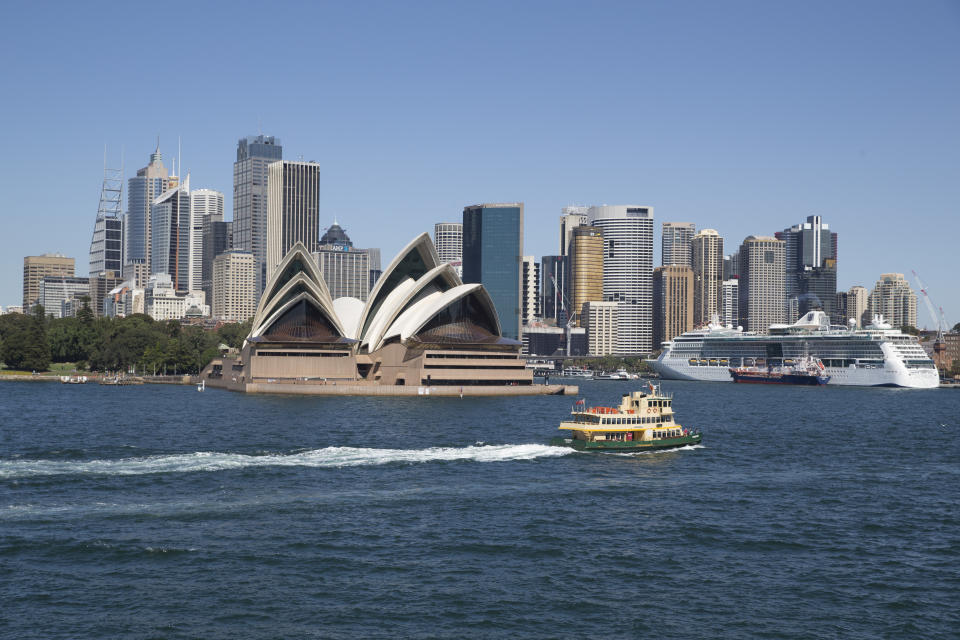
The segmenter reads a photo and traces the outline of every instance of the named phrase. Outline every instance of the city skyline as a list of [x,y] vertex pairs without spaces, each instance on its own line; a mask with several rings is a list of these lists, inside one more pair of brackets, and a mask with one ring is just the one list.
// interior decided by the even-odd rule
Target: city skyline
[[[955,211],[960,189],[956,182],[960,90],[945,80],[958,56],[958,12],[948,5],[927,4],[924,12],[884,2],[873,6],[868,22],[856,5],[830,8],[830,20],[822,20],[827,4],[792,7],[694,5],[696,11],[607,5],[589,9],[562,5],[548,15],[522,7],[514,25],[497,23],[495,8],[446,9],[415,25],[427,13],[380,6],[369,32],[352,44],[342,34],[309,46],[343,67],[311,72],[320,90],[301,90],[280,101],[255,95],[242,105],[227,91],[187,113],[149,86],[133,87],[118,100],[79,108],[70,119],[58,118],[61,91],[86,95],[96,73],[66,69],[57,52],[74,49],[101,63],[108,52],[78,36],[84,17],[69,10],[33,44],[16,32],[3,46],[28,51],[47,45],[50,54],[25,62],[19,72],[45,77],[43,84],[29,81],[1,109],[17,125],[9,136],[20,153],[2,159],[10,209],[22,218],[0,242],[0,306],[18,304],[23,256],[59,252],[85,262],[102,179],[104,143],[108,149],[107,166],[118,166],[122,146],[127,180],[155,147],[158,133],[164,160],[178,158],[177,173],[226,195],[225,211],[232,211],[232,169],[238,139],[259,132],[284,140],[284,157],[321,163],[320,227],[338,220],[353,230],[359,245],[398,251],[402,225],[428,230],[436,221],[453,220],[470,202],[525,202],[524,255],[557,255],[556,220],[562,206],[641,201],[657,209],[654,264],[660,264],[659,223],[678,219],[718,230],[732,249],[749,235],[770,235],[812,215],[820,215],[842,236],[837,290],[871,285],[885,272],[920,275],[935,304],[943,307],[951,324],[960,321],[960,291],[945,266],[959,228]],[[205,84],[212,73],[238,78],[224,57],[203,56],[194,44],[170,53],[173,67],[189,69],[185,84]],[[458,50],[451,60],[444,57],[467,19],[490,27],[505,49],[491,59]],[[565,100],[575,79],[584,95],[606,88],[623,94],[600,124],[592,112]],[[671,54],[649,58],[604,33],[627,35],[639,25],[660,25],[663,33],[649,37]],[[308,10],[339,22],[347,35],[371,15],[343,7]],[[551,41],[574,25],[597,46],[575,55]],[[394,33],[375,44],[395,19],[414,30],[437,32],[437,41],[414,44]],[[199,7],[200,18],[223,25],[214,42],[224,41],[237,19]],[[252,70],[286,81],[308,68],[276,69],[257,61]],[[35,168],[55,156],[72,170],[41,179]],[[467,104],[456,95],[478,86],[504,89]],[[679,55],[669,42],[684,33],[704,40]],[[742,21],[751,36],[737,43],[719,35]],[[29,26],[41,18],[27,7],[15,7],[13,17]],[[159,30],[144,24],[145,33],[121,36],[123,47]],[[288,10],[282,8],[267,23],[281,24]],[[920,326],[933,326],[924,308],[917,319]],[[116,63],[122,71],[139,62],[133,57]],[[283,37],[283,46],[297,50],[296,37]],[[762,49],[777,52],[767,60],[756,59]],[[511,37],[532,29],[527,42]],[[808,47],[811,30],[821,44]]]

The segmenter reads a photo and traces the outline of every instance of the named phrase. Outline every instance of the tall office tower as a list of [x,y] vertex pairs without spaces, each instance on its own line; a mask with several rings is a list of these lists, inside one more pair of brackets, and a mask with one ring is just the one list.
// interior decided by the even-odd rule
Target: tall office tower
[[739,302],[738,307],[739,323],[745,330],[763,334],[767,334],[771,324],[781,324],[786,322],[785,287],[785,249],[784,242],[773,237],[759,236],[749,236],[742,243],[739,250],[739,283],[738,288]]
[[[368,290],[372,291],[377,281],[382,273],[381,256],[381,252],[380,248],[368,248],[364,250],[368,253],[369,259],[369,281]],[[458,275],[462,274],[462,269],[458,269]]]
[[736,326],[739,321],[739,280],[734,278],[723,281],[722,285],[720,319],[721,323],[725,326]]
[[520,203],[491,203],[468,206],[463,209],[463,282],[468,283],[481,283],[490,295],[498,314],[503,337],[519,341],[521,337],[521,263],[523,254],[524,204]]
[[24,256],[23,277],[23,294],[22,303],[23,313],[29,314],[33,306],[38,303],[40,295],[40,284],[45,276],[58,276],[73,277],[75,273],[75,259],[56,253],[48,253],[40,256]]
[[97,215],[90,248],[89,269],[90,276],[106,270],[120,272],[122,268],[124,247],[123,236],[122,192],[123,182],[122,169],[108,169],[105,161],[103,179]]
[[463,227],[462,223],[436,223],[434,233],[434,242],[441,263],[454,262],[462,261]]
[[189,175],[182,183],[169,189],[156,198],[151,208],[151,249],[150,274],[170,274],[174,290],[183,291],[193,290],[191,279],[191,246],[192,228],[191,201],[189,189]]
[[869,295],[869,315],[883,315],[885,322],[895,327],[910,326],[917,327],[917,298],[902,273],[886,273],[881,275]]
[[[825,311],[832,319],[836,320],[836,311],[834,307],[836,298],[837,246],[837,234],[831,232],[828,225],[822,222],[821,216],[808,216],[805,222],[776,233],[776,237],[785,242],[785,294],[788,300],[796,299],[795,306],[797,315],[804,315],[808,310],[819,309]],[[794,321],[797,317],[790,317],[788,321]]]
[[590,223],[602,229],[605,244],[603,296],[605,300],[621,302],[618,312],[618,355],[645,354],[652,350],[652,290],[653,230],[654,212],[652,207],[627,205],[590,207],[589,211]]
[[124,281],[133,282],[134,288],[141,289],[146,289],[149,279],[149,272],[148,265],[141,260],[136,261],[127,261],[122,270],[122,277]]
[[589,301],[584,304],[582,313],[587,334],[587,347],[589,355],[598,356],[606,356],[615,353],[617,343],[618,323],[618,309],[621,305],[615,302]]
[[214,297],[212,301],[212,317],[228,322],[244,322],[253,316],[256,310],[257,300],[255,288],[256,280],[256,263],[253,254],[242,250],[228,250],[219,254],[213,261],[213,285]]
[[89,278],[72,276],[56,275],[46,275],[40,281],[39,286],[38,303],[43,306],[47,316],[57,318],[64,317],[64,305],[71,299],[89,295]]
[[259,135],[241,138],[238,142],[233,172],[233,203],[234,247],[253,253],[257,267],[257,297],[261,294],[266,281],[267,244],[268,194],[268,164],[282,159],[282,147],[280,139],[270,136]]
[[573,236],[573,229],[579,226],[583,226],[589,223],[588,207],[576,206],[563,207],[560,219],[560,256],[568,256],[570,244]]
[[[232,248],[232,233],[233,223],[208,219],[204,220],[203,234],[201,276],[201,288],[205,294],[205,300],[213,302],[214,298],[213,273],[213,261],[219,255]],[[256,267],[254,267],[254,290],[256,287]]]
[[128,180],[127,193],[127,212],[125,220],[124,237],[126,248],[123,263],[144,263],[148,271],[152,263],[151,248],[151,235],[152,231],[151,210],[154,200],[171,187],[171,177],[163,162],[158,143],[157,149],[150,157],[150,163],[137,171],[137,175]]
[[354,248],[352,242],[341,226],[335,222],[322,236],[319,247],[313,255],[333,300],[344,297],[348,297],[366,301],[370,290],[370,256],[366,250]]
[[558,326],[565,326],[570,317],[571,312],[568,308],[570,288],[570,261],[569,256],[543,256],[541,263],[541,282],[543,318],[548,319],[554,319]]
[[[222,222],[224,213],[224,195],[220,192],[209,189],[197,189],[190,192],[191,213],[190,258],[190,290],[202,290],[203,282],[203,267],[204,253],[203,249],[204,231],[209,222]],[[212,299],[208,297],[208,302]]]
[[724,278],[723,238],[714,229],[704,229],[691,239],[692,262],[694,278],[693,293],[694,297],[693,308],[693,325],[697,327],[707,325],[712,319],[713,315],[719,314],[721,301],[721,289]]
[[[319,163],[309,162],[277,161],[268,165],[268,194],[266,248],[266,269],[265,274],[269,276],[294,244],[301,241],[310,253],[316,252],[319,242]],[[234,226],[234,240],[236,248],[249,250],[241,244],[237,244],[240,227],[239,221],[235,217]]]
[[602,301],[604,292],[604,239],[602,229],[594,226],[579,226],[574,228],[569,248],[570,274],[570,298],[573,306],[570,312],[575,319],[577,326],[584,327],[583,304],[592,301]]
[[521,317],[522,325],[530,324],[536,319],[542,318],[542,313],[540,293],[540,281],[541,277],[540,264],[536,261],[534,256],[522,256],[522,287],[521,298],[522,302]]
[[90,274],[88,294],[90,299],[89,306],[96,317],[102,317],[105,312],[105,299],[110,292],[124,282],[119,271],[106,270],[95,274]]
[[662,227],[662,256],[661,265],[683,265],[692,266],[691,249],[691,242],[696,233],[695,224],[688,222],[663,222]]
[[686,265],[666,265],[653,269],[653,300],[654,310],[653,335],[653,349],[659,349],[662,343],[694,328],[694,273],[692,268]]
[[[847,293],[846,300],[845,319],[843,324],[847,324],[850,319],[856,320],[856,327],[860,328],[864,325],[864,321],[869,305],[869,292],[865,287],[859,286],[854,286],[849,289]],[[866,318],[868,324],[871,318]]]
[[723,258],[723,280],[729,280],[739,277],[739,256],[738,252],[734,252],[734,253]]

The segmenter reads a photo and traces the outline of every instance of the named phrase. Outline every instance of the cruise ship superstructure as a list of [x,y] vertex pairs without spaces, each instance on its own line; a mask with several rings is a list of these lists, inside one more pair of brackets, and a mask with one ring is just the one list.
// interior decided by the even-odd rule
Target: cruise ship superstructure
[[781,366],[808,356],[821,360],[832,385],[871,386],[892,386],[916,388],[936,388],[939,383],[939,377],[933,361],[922,348],[916,336],[906,334],[884,322],[882,316],[876,316],[871,324],[862,329],[831,326],[827,315],[821,311],[810,311],[792,325],[771,325],[768,335],[752,334],[714,323],[705,328],[687,332],[663,344],[662,353],[655,359],[647,361],[663,378],[685,380],[730,381],[729,368],[744,366]]

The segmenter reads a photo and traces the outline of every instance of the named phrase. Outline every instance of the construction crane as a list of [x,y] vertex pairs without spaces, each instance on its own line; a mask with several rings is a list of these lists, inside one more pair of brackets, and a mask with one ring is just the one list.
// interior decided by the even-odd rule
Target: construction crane
[[915,270],[911,270],[915,280],[922,295],[926,306],[931,317],[937,328],[937,335],[936,342],[943,342],[943,332],[949,328],[946,324],[946,319],[941,306],[939,316],[937,313],[933,303],[923,283]]
[[570,343],[571,337],[570,332],[575,320],[574,314],[570,310],[572,305],[566,294],[558,285],[556,278],[552,275],[549,275],[558,299],[554,302],[561,302],[567,312],[567,321],[564,328],[566,341],[565,355],[570,356]]

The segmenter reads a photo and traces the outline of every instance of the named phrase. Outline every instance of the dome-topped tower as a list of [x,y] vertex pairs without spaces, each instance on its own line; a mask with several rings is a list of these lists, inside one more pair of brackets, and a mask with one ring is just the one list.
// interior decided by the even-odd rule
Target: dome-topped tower
[[340,225],[336,221],[329,227],[320,240],[320,245],[333,245],[351,247],[353,246],[352,242]]

